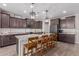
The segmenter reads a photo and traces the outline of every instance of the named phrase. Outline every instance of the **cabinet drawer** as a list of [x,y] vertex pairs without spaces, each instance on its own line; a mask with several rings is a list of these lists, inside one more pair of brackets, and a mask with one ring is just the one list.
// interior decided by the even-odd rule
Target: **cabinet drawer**
[[75,43],[75,34],[59,34],[59,41],[65,42],[68,43]]

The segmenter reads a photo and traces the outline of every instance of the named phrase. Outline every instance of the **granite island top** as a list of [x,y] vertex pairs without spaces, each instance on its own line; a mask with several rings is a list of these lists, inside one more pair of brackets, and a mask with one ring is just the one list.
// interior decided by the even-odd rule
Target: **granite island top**
[[1,33],[0,32],[0,36],[6,36],[15,35],[13,36],[20,35],[24,35],[35,34],[42,34],[44,32],[35,32],[37,33],[33,32],[28,32],[26,33],[3,33],[5,34]]

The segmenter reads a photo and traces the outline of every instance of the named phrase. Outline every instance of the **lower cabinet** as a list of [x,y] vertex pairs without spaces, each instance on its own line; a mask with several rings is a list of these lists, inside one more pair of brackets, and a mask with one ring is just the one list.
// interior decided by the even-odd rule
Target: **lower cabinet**
[[16,43],[16,39],[18,39],[14,36],[10,36],[9,43],[10,44],[15,44]]
[[59,41],[63,42],[70,43],[74,44],[75,42],[75,34],[59,34]]
[[2,42],[1,37],[0,35],[0,48],[2,46]]
[[10,45],[9,44],[9,36],[3,36],[1,37],[2,41],[2,46]]
[[16,43],[16,37],[14,36],[0,36],[0,47],[11,45]]

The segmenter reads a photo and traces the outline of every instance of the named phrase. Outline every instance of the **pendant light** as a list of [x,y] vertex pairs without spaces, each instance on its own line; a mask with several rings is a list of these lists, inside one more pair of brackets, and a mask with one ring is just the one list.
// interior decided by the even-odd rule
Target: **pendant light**
[[35,19],[36,14],[33,9],[34,8],[34,4],[33,2],[30,6],[30,7],[32,10],[30,13],[30,15],[31,19]]
[[48,10],[45,10],[46,14],[45,21],[46,23],[50,22],[47,20],[49,19],[48,16]]

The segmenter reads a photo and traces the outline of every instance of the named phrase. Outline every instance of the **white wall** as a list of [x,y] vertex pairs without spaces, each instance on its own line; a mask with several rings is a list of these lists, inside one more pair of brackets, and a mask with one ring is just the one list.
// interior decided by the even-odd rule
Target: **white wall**
[[[43,20],[42,31],[48,33],[50,32],[50,19],[46,19],[48,20]],[[48,24],[44,23],[47,22],[48,22]]]
[[75,24],[76,34],[75,39],[75,43],[79,43],[79,14],[74,15],[76,16],[75,19]]

